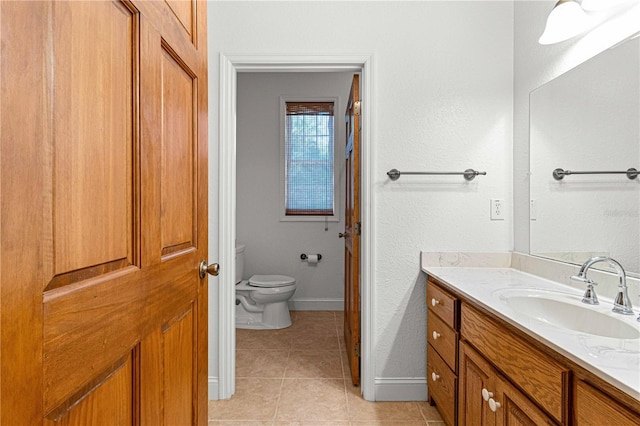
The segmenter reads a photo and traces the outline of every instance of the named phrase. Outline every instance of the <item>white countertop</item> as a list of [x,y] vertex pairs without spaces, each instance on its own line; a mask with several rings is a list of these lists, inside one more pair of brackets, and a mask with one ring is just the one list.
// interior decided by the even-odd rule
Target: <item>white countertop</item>
[[[423,266],[422,270],[429,275],[439,279],[507,322],[618,388],[634,398],[640,401],[640,339],[619,339],[594,335],[556,327],[516,311],[507,304],[500,296],[510,291],[532,289],[566,293],[566,297],[572,301],[575,294],[576,303],[581,303],[583,291],[508,267],[439,267]],[[600,298],[600,306],[584,305],[603,314],[613,316],[640,330],[640,322],[636,321],[639,311],[633,316],[622,315],[611,312],[612,301]]]

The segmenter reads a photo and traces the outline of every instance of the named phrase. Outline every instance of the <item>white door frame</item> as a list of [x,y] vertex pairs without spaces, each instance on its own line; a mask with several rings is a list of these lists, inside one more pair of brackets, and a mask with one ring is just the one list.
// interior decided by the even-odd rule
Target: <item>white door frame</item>
[[[219,207],[219,262],[226,271],[235,271],[236,209],[236,118],[237,72],[324,72],[347,71],[361,72],[363,106],[362,110],[361,187],[361,218],[362,224],[361,265],[361,383],[363,398],[373,401],[375,397],[374,340],[374,309],[373,268],[374,250],[373,243],[374,223],[372,219],[373,187],[372,123],[374,101],[372,92],[373,70],[373,57],[368,55],[324,56],[294,55],[234,55],[220,54],[219,124]],[[219,281],[218,316],[219,331],[218,354],[219,372],[218,395],[220,399],[230,398],[235,391],[235,273],[221,273]]]

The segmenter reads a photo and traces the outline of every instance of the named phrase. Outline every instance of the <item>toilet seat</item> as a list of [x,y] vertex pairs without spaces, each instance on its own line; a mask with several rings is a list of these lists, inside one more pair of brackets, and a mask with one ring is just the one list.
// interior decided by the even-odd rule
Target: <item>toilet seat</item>
[[243,280],[234,286],[236,290],[262,293],[263,294],[276,294],[289,291],[296,288],[296,283],[281,286],[273,287],[258,287],[250,285],[248,280]]
[[295,283],[295,279],[291,277],[287,276],[279,275],[253,275],[248,281],[248,285],[252,287],[267,288],[280,287],[289,286]]

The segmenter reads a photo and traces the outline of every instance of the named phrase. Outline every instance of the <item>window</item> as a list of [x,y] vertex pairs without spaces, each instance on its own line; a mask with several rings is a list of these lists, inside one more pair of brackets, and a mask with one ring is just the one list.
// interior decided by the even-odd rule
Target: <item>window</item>
[[284,220],[323,220],[336,215],[335,200],[334,136],[335,131],[334,114],[335,101],[284,101],[284,120],[283,169]]

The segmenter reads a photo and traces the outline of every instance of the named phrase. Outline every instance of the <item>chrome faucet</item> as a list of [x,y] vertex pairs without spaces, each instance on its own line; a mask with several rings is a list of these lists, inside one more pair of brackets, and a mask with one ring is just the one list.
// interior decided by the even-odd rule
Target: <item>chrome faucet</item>
[[587,289],[582,301],[589,304],[599,304],[593,286],[598,284],[587,278],[587,273],[590,267],[599,262],[605,262],[617,270],[619,278],[619,290],[614,302],[613,312],[629,315],[633,314],[632,304],[629,299],[626,281],[626,274],[621,264],[617,261],[609,257],[603,256],[589,258],[580,268],[578,275],[570,277],[571,279],[587,283]]

